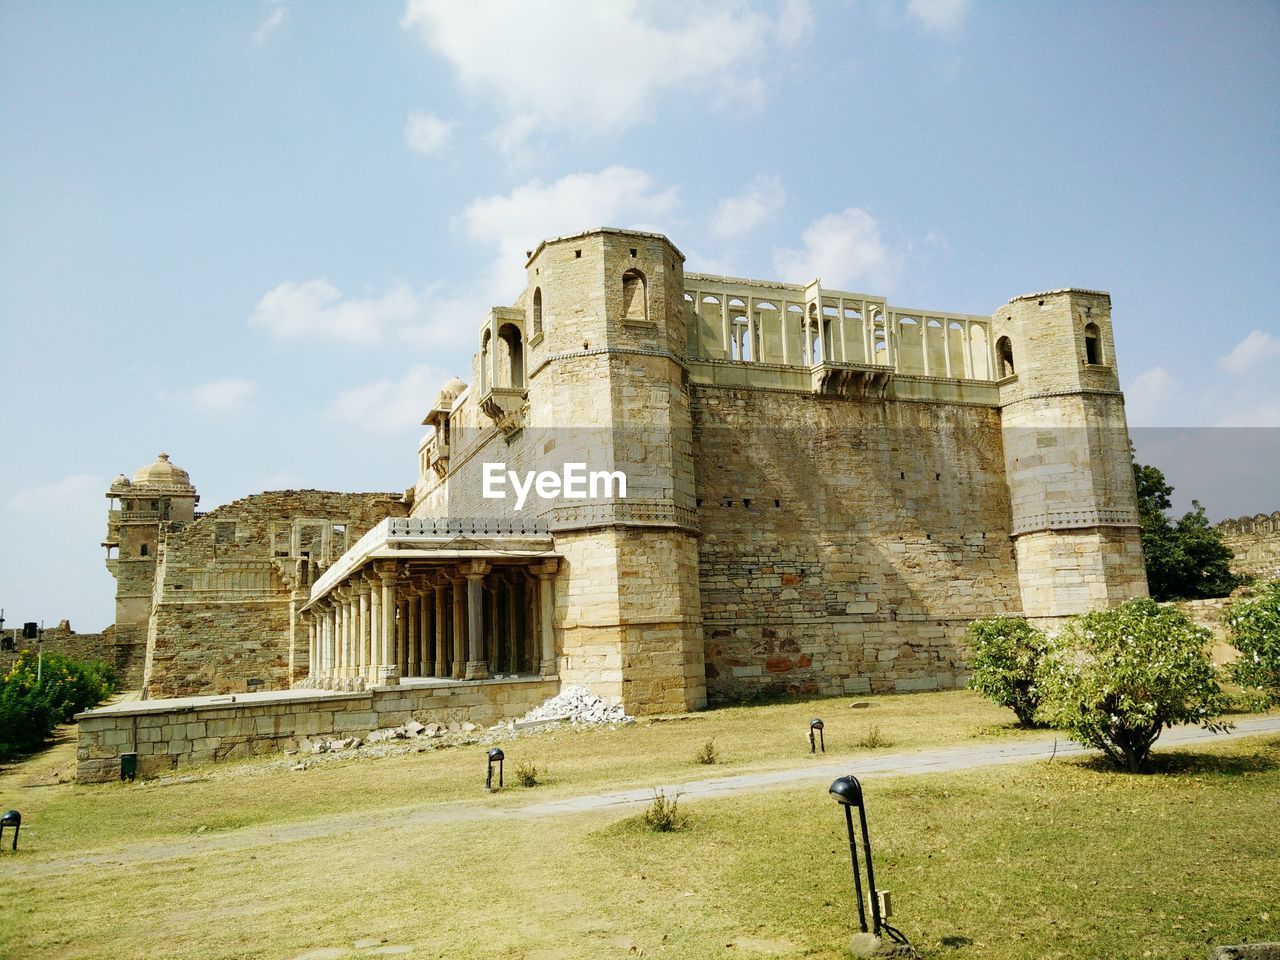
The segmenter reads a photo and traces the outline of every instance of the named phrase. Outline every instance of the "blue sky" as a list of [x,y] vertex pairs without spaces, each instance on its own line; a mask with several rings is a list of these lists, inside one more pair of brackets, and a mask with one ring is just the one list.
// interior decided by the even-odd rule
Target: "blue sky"
[[689,256],[688,268],[864,290],[903,305],[987,314],[1013,295],[1071,285],[1111,291],[1119,365],[1140,455],[1165,467],[1182,498],[1196,494],[1215,518],[1280,508],[1280,312],[1275,294],[1280,253],[1280,3],[1019,3],[947,0],[752,3],[400,2],[349,4],[282,1],[216,4],[0,3],[0,345],[7,381],[0,488],[0,603],[8,620],[69,618],[83,631],[110,623],[113,582],[101,564],[107,484],[166,451],[193,476],[206,508],[268,487],[397,490],[413,484],[421,417],[445,377],[468,374],[473,333],[487,307],[519,293],[523,254],[541,238],[604,223],[663,231]]

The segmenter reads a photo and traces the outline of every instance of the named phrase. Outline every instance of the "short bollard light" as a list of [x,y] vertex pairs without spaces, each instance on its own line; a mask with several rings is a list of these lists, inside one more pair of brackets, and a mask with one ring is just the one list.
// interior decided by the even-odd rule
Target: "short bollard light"
[[[815,718],[810,722],[809,729],[809,740],[811,748],[811,753],[817,753],[817,744],[821,744],[821,751],[825,754],[824,723],[820,718]],[[817,737],[817,741],[815,741],[815,732]]]
[[12,849],[16,852],[21,821],[21,816],[20,812],[11,809],[4,812],[0,817],[0,847],[2,847],[4,829],[9,826],[13,826],[13,832]]
[[494,766],[496,763],[498,770],[498,787],[500,790],[503,786],[503,774],[504,752],[499,748],[495,747],[488,751],[488,763],[486,781],[486,789],[492,791],[493,789],[492,782],[493,778]]
[[[872,927],[870,932],[876,937],[886,937],[896,943],[908,944],[907,938],[883,919],[881,912],[881,900],[875,884],[874,870],[862,787],[856,776],[848,775],[837,779],[830,786],[829,793],[844,809],[852,866],[860,928],[863,933],[868,933],[864,896],[851,808],[856,806],[859,811],[862,844],[866,866],[867,883],[872,915]],[[886,892],[883,903],[888,904],[889,898]]]

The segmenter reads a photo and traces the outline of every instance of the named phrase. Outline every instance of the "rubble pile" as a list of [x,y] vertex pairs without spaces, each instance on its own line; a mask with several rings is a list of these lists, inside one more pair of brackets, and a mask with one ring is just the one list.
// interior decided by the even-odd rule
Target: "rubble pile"
[[633,723],[635,718],[627,715],[621,705],[610,705],[583,685],[573,685],[564,689],[557,695],[530,711],[513,725],[517,728],[526,725],[562,721],[577,724]]

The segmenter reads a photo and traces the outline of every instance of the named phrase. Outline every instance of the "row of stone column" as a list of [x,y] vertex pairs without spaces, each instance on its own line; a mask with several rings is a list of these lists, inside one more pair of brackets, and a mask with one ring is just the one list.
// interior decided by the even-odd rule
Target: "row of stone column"
[[342,690],[394,684],[403,676],[482,680],[494,673],[540,672],[547,676],[555,673],[552,581],[557,561],[542,561],[531,567],[494,567],[488,560],[468,561],[453,569],[406,580],[397,561],[379,561],[354,574],[310,608],[309,677],[302,685]]

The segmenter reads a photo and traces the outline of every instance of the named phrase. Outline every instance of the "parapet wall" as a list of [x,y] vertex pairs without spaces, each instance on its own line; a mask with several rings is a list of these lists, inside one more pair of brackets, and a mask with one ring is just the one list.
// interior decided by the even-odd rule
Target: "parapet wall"
[[121,753],[137,752],[139,777],[153,777],[180,766],[261,755],[296,747],[300,737],[362,736],[373,730],[395,727],[414,719],[424,723],[470,722],[482,726],[521,716],[558,693],[559,679],[522,678],[452,683],[445,681],[408,681],[405,685],[357,693],[303,691],[122,704],[77,715],[79,738],[76,779],[80,782],[109,782],[119,778]]
[[1280,579],[1280,510],[1268,516],[1263,514],[1224,521],[1218,525],[1224,542],[1233,552],[1232,570],[1238,574],[1264,579]]

